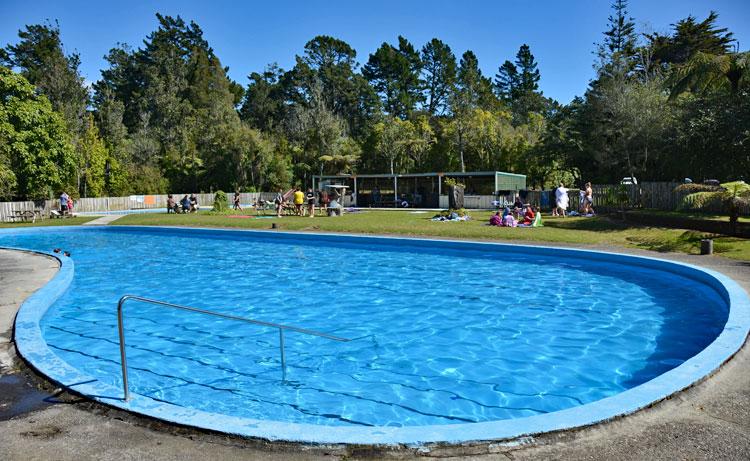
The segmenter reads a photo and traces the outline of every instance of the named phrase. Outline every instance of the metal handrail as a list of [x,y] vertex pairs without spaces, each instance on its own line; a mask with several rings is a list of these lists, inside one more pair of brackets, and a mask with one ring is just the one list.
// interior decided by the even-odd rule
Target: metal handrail
[[165,302],[133,295],[125,295],[120,298],[117,311],[118,319],[119,343],[120,349],[123,380],[124,400],[128,401],[130,397],[128,382],[127,364],[125,346],[123,315],[123,307],[126,301],[133,300],[188,311],[234,320],[267,327],[277,328],[279,331],[279,343],[282,372],[282,380],[286,380],[286,365],[284,345],[284,330],[287,330],[309,335],[321,337],[332,340],[342,342],[348,342],[352,339],[343,338],[317,331],[286,325],[219,313],[207,310]]

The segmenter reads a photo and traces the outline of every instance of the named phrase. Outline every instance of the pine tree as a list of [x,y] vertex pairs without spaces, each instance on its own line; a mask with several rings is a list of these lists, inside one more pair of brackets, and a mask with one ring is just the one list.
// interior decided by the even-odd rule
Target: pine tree
[[416,108],[421,101],[423,96],[419,78],[422,66],[419,54],[408,40],[399,35],[397,48],[387,43],[383,43],[374,54],[369,55],[368,63],[364,66],[362,74],[370,83],[381,97],[385,110],[391,115],[406,119]]
[[610,55],[621,54],[626,56],[630,56],[634,54],[636,46],[636,39],[634,18],[628,16],[627,9],[627,0],[614,0],[611,6],[615,14],[608,16],[609,25],[609,29],[604,32],[605,38],[604,44]]
[[507,60],[498,68],[498,72],[495,77],[495,81],[494,85],[498,95],[503,101],[511,101],[516,93],[519,86],[519,77],[518,70],[515,64],[508,60]]
[[674,33],[670,35],[663,35],[656,33],[646,35],[652,51],[654,61],[666,64],[681,64],[686,62],[698,52],[715,55],[722,55],[730,52],[732,44],[735,40],[732,33],[726,28],[719,28],[715,25],[718,18],[717,12],[711,11],[708,17],[699,23],[692,15],[673,24]]
[[46,23],[48,24],[27,25],[25,30],[20,30],[18,34],[20,41],[14,45],[8,45],[0,56],[0,64],[4,64],[11,68],[17,68],[26,79],[47,97],[52,104],[53,109],[62,114],[75,139],[85,131],[85,120],[86,110],[89,100],[89,94],[79,70],[80,57],[77,53],[65,54],[60,36],[59,24]]
[[628,76],[634,67],[637,56],[637,40],[634,19],[627,14],[627,0],[614,0],[611,6],[613,14],[608,17],[608,28],[604,33],[604,42],[598,45],[598,54],[600,62],[598,66],[598,73],[609,76]]
[[518,91],[522,94],[526,94],[538,91],[538,82],[540,78],[540,73],[537,67],[534,57],[531,53],[528,45],[523,44],[520,48],[516,56],[515,64],[518,71]]
[[423,83],[425,90],[425,95],[427,111],[432,115],[441,113],[445,110],[449,93],[456,80],[456,59],[449,46],[435,37],[422,48],[421,58],[423,65]]

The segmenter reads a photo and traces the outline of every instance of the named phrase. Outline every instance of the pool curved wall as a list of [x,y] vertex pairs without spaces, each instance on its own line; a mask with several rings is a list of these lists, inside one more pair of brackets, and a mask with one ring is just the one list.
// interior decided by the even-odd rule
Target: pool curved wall
[[[39,323],[46,311],[67,289],[74,277],[74,264],[71,258],[53,254],[61,263],[60,271],[52,280],[23,303],[16,319],[15,334],[17,347],[21,355],[36,369],[53,381],[99,402],[163,420],[204,429],[264,439],[320,443],[385,444],[416,444],[436,442],[456,443],[469,441],[496,440],[590,425],[635,412],[686,388],[714,372],[743,346],[750,330],[750,301],[746,292],[733,280],[718,272],[682,263],[670,262],[654,258],[576,249],[494,243],[345,235],[184,228],[148,227],[148,232],[155,232],[228,237],[262,235],[282,239],[340,242],[345,240],[382,245],[426,246],[456,249],[481,249],[521,251],[527,254],[560,256],[621,263],[676,273],[711,287],[721,295],[729,306],[728,318],[723,330],[709,346],[677,367],[647,382],[610,397],[586,404],[547,414],[513,419],[462,424],[395,427],[355,427],[327,426],[241,418],[186,408],[153,400],[136,394],[127,403],[122,398],[122,389],[104,384],[74,368],[57,356],[48,346],[43,338]],[[38,229],[23,229],[12,232],[44,232]],[[120,226],[108,226],[107,230],[116,232]]]

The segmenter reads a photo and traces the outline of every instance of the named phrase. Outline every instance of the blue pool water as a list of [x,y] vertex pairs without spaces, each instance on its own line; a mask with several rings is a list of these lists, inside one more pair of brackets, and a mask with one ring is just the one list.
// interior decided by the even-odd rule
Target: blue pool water
[[126,307],[125,320],[131,393],[183,407],[246,418],[340,426],[415,426],[492,421],[544,414],[600,400],[645,382],[677,366],[706,347],[721,331],[729,315],[727,303],[712,287],[670,272],[603,261],[535,254],[501,246],[472,249],[390,243],[278,238],[271,235],[110,228],[102,229],[58,229],[0,233],[0,245],[48,251],[56,247],[71,251],[76,273],[69,290],[48,311],[41,324],[44,339],[56,356],[100,382],[121,387],[116,314],[116,302],[123,294],[134,294],[234,315],[314,329],[353,340],[345,344],[295,333],[286,333],[287,380],[281,381],[277,330],[134,302]]

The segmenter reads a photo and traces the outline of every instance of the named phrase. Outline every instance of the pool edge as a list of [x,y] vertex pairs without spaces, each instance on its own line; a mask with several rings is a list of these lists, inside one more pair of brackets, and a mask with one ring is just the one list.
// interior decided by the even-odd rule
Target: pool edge
[[750,328],[750,303],[746,292],[732,279],[716,271],[690,264],[649,257],[574,248],[446,239],[419,239],[399,237],[263,231],[250,230],[139,226],[107,226],[114,231],[118,228],[149,230],[216,232],[270,234],[309,238],[321,237],[330,238],[352,237],[367,240],[404,240],[414,243],[480,246],[523,247],[538,253],[565,251],[581,256],[637,261],[654,268],[679,267],[682,271],[695,271],[708,281],[713,280],[726,291],[730,307],[727,323],[722,331],[711,344],[681,365],[645,383],[611,397],[580,406],[540,416],[469,424],[401,427],[357,428],[252,420],[207,413],[166,404],[156,404],[150,399],[138,396],[126,404],[120,398],[122,391],[111,386],[99,385],[58,358],[48,347],[41,336],[38,321],[59,296],[63,294],[72,280],[74,268],[72,260],[43,252],[38,253],[57,258],[62,263],[58,274],[22,304],[16,322],[16,343],[21,356],[52,381],[77,383],[66,387],[106,404],[182,425],[252,437],[308,443],[400,444],[453,443],[506,439],[587,426],[636,412],[700,382],[713,374],[744,345]]

